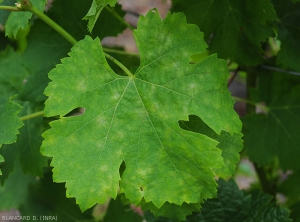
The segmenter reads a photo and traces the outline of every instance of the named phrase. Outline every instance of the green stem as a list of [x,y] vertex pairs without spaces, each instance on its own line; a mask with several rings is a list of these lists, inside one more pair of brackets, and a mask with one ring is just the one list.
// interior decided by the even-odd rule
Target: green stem
[[[55,30],[61,35],[68,41],[73,45],[75,45],[77,42],[78,41],[60,26],[42,12],[36,8],[31,4],[29,0],[22,0],[21,5],[22,3],[22,9],[25,10],[32,12],[34,14],[44,21],[47,24]],[[109,59],[115,63],[117,65],[130,77],[134,77],[134,76],[124,65],[114,58],[108,54],[106,53],[104,53],[105,57]]]
[[267,113],[269,111],[268,107],[265,106],[258,103],[256,103],[247,99],[242,98],[238,97],[232,96],[233,99],[237,101],[243,102],[250,105],[254,107],[257,107]]
[[17,12],[21,11],[23,10],[17,7],[11,6],[0,6],[0,9],[5,10]]
[[42,12],[36,8],[33,5],[27,8],[27,10],[31,12],[37,16],[41,19],[47,24],[55,30],[68,41],[73,45],[77,43],[77,40],[74,38],[66,31],[60,26],[47,16]]
[[133,78],[134,76],[125,66],[113,57],[106,53],[104,53],[105,57],[109,59],[121,68],[128,76]]
[[128,52],[114,49],[106,48],[107,47],[102,47],[103,49],[103,51],[107,52],[114,53],[122,55],[127,55],[132,56],[139,57],[139,54],[137,53]]
[[116,18],[122,23],[126,26],[131,30],[133,31],[134,29],[131,25],[124,20],[116,11],[115,13],[115,10],[107,6],[105,6],[105,9],[108,11]]
[[22,121],[28,120],[34,118],[41,116],[45,115],[44,114],[44,111],[38,111],[40,112],[36,112],[25,116],[20,117],[19,119]]

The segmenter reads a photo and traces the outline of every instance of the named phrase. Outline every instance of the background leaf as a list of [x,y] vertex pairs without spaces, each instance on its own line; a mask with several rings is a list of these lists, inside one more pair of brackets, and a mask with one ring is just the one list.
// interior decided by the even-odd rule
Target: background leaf
[[117,0],[93,0],[91,7],[88,12],[86,16],[82,19],[87,20],[88,20],[88,29],[91,33],[97,20],[101,12],[105,6],[109,4],[112,7],[114,7],[117,2]]
[[[195,213],[192,215],[187,217],[187,222],[238,222],[263,221],[289,222],[293,221],[289,218],[289,211],[285,208],[280,207],[271,202],[272,196],[256,192],[246,195],[241,191],[239,190],[237,186],[233,180],[226,182],[222,179],[218,181],[219,186],[218,191],[218,197],[214,199],[207,200],[203,206],[200,213]],[[151,214],[147,213],[145,216],[147,221],[152,222],[169,222],[176,221],[160,217],[155,219]]]
[[34,183],[30,184],[28,188],[28,193],[27,197],[21,205],[19,209],[22,215],[30,216],[31,220],[35,216],[39,219],[39,215],[48,216],[57,216],[57,221],[71,222],[78,221],[95,221],[92,216],[92,212],[90,211],[83,213],[80,210],[74,199],[66,198],[65,195],[65,188],[63,184],[57,184],[52,182],[52,174],[49,172],[45,172],[45,175],[43,179],[40,179]]
[[20,166],[16,163],[15,169],[14,171],[5,182],[4,185],[0,186],[0,210],[3,210],[18,209],[20,205],[24,202],[28,195],[28,187],[29,183],[35,182],[35,178],[33,176],[25,175],[23,173]]
[[9,45],[4,51],[0,52],[0,67],[2,67],[0,73],[0,96],[4,98],[8,98],[18,93],[22,90],[22,86],[25,78],[29,74],[25,67],[23,66],[22,59],[21,55],[13,50]]
[[275,157],[279,159],[280,166],[284,169],[299,169],[298,158],[300,152],[298,144],[300,143],[299,136],[299,127],[298,127],[300,119],[299,115],[300,109],[299,103],[300,99],[299,95],[300,89],[300,77],[274,72],[264,71],[259,74],[259,83],[257,91],[253,95],[257,102],[264,102],[268,108],[268,113],[255,114],[247,116],[243,119],[243,128],[245,147],[250,158],[260,165],[268,165]]
[[[4,157],[6,161],[3,165],[2,169],[3,173],[1,179],[3,182],[14,169],[16,163],[20,164],[21,168],[25,174],[30,174],[36,176],[43,177],[43,167],[48,166],[47,158],[40,154],[40,148],[42,141],[41,135],[47,128],[46,124],[43,121],[43,117],[39,117],[30,119],[23,122],[24,126],[20,130],[20,134],[18,135],[16,143],[8,145],[4,145],[0,152]],[[28,102],[23,103],[23,108],[19,115],[21,116],[25,116],[38,111],[42,110],[42,106],[34,105]]]
[[[9,16],[10,12],[11,11],[5,10],[0,10],[0,24],[4,25],[6,22]],[[16,1],[14,0],[3,0],[1,3],[1,5],[12,6],[16,6],[14,5]]]
[[119,197],[115,200],[112,200],[110,201],[108,209],[105,216],[103,220],[105,222],[117,221],[128,222],[142,222],[143,220],[143,218],[135,212],[134,212],[133,208],[128,205],[130,204],[124,205]]
[[[89,7],[92,3],[92,0],[75,0],[73,1],[54,1],[52,7],[49,11],[48,15],[54,20],[76,39],[78,40],[83,39],[85,35],[89,35],[90,34],[87,29],[87,21],[82,19],[88,11]],[[98,36],[101,39],[107,36],[116,36],[124,30],[125,30],[126,26],[113,16],[106,10],[103,10],[96,22],[91,35],[94,37]],[[117,4],[115,10],[122,18],[125,14],[125,12],[121,10],[121,6]]]
[[[20,28],[24,30],[28,27],[28,22],[30,18],[31,20],[32,14],[33,13],[26,11],[22,11],[17,13],[14,12],[10,14],[5,24],[6,28],[5,30],[6,36],[7,36],[11,38],[16,38],[18,31]],[[30,2],[38,9],[41,11],[44,11],[45,5],[47,1],[45,0],[31,0]]]
[[226,59],[228,58],[240,64],[252,65],[256,65],[263,61],[263,51],[261,47],[261,43],[266,41],[267,38],[273,35],[272,27],[269,23],[277,19],[276,14],[269,0],[247,0],[242,2],[238,0],[221,1],[209,0],[202,1],[192,0],[173,0],[172,11],[180,11],[186,14],[188,22],[196,24],[199,26],[200,30],[204,32],[205,38],[209,45],[209,51],[213,53],[217,53],[220,58]]
[[296,1],[295,0],[293,5],[290,1],[286,1],[274,0],[273,3],[279,18],[278,29],[278,38],[281,43],[280,48],[281,48],[278,54],[277,63],[286,69],[292,69],[290,70],[300,71],[299,62],[300,53],[298,49],[300,48],[299,38],[300,36],[300,31],[298,27],[300,26],[300,3]]
[[[0,127],[1,125],[0,132],[0,149],[3,143],[4,144],[8,144],[16,142],[17,137],[15,135],[19,133],[18,130],[23,124],[21,120],[19,120],[18,115],[18,114],[22,108],[21,106],[11,100],[7,101],[1,97],[0,98]],[[0,154],[1,158],[0,158],[3,162],[3,158]],[[2,174],[0,169],[0,175]]]

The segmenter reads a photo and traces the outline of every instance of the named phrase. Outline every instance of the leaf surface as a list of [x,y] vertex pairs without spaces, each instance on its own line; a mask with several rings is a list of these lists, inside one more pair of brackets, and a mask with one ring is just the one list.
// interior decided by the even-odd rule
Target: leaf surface
[[27,197],[18,208],[22,215],[30,216],[31,219],[34,216],[40,215],[53,216],[57,216],[57,221],[69,222],[80,221],[87,221],[91,222],[96,221],[92,216],[92,211],[89,211],[82,213],[79,208],[76,204],[74,199],[66,198],[65,193],[65,188],[63,184],[59,184],[53,183],[52,178],[51,172],[46,172],[43,178],[31,184],[28,188],[28,193]]
[[117,221],[128,222],[142,222],[143,220],[143,218],[136,212],[134,212],[134,211],[129,204],[125,205],[124,205],[119,197],[115,200],[110,200],[110,202],[105,216],[103,220],[105,222]]
[[278,158],[280,166],[284,169],[299,169],[299,162],[298,157],[300,154],[299,144],[300,140],[299,136],[300,130],[299,126],[300,122],[300,105],[300,77],[274,72],[265,71],[260,73],[259,78],[259,85],[255,95],[254,96],[258,102],[264,102],[268,109],[268,113],[263,113],[250,115],[243,118],[243,127],[245,147],[250,158],[260,165],[266,165],[270,164],[274,157]]
[[0,206],[0,210],[3,210],[18,209],[21,204],[25,201],[28,195],[28,187],[29,183],[34,182],[35,178],[31,176],[27,175],[24,175],[18,163],[16,163],[15,170],[9,177],[1,187],[1,183],[0,185],[0,199],[1,197]]
[[1,69],[0,74],[0,96],[4,98],[8,98],[18,93],[22,90],[22,87],[25,77],[29,74],[26,69],[22,64],[22,57],[10,47],[7,47],[4,51],[0,52],[0,65]]
[[225,167],[214,169],[214,172],[218,175],[223,178],[228,178],[232,176],[235,172],[236,164],[239,162],[240,158],[239,152],[241,152],[243,148],[242,134],[234,134],[233,136],[223,130],[220,135],[216,133],[208,126],[197,116],[191,115],[189,117],[189,121],[180,121],[180,127],[184,129],[206,135],[215,140],[219,142],[217,147],[222,150],[222,156],[224,159]]
[[[200,213],[195,213],[192,215],[187,217],[186,222],[245,222],[260,221],[289,222],[293,221],[289,218],[289,211],[285,208],[278,206],[271,202],[272,198],[270,195],[256,192],[246,195],[239,189],[233,180],[227,182],[223,180],[219,180],[218,183],[219,185],[217,198],[208,200],[203,204],[202,208]],[[146,216],[147,221],[152,222],[171,222],[177,220],[170,220],[162,217],[154,218],[151,214],[147,213]]]
[[278,39],[281,41],[280,50],[278,53],[277,63],[286,69],[290,69],[296,71],[300,71],[299,63],[300,61],[299,56],[300,58],[300,51],[299,53],[300,44],[299,40],[300,32],[299,28],[300,24],[300,3],[293,0],[294,4],[289,1],[285,1],[275,0],[273,3],[279,18],[278,27]]
[[[28,21],[31,19],[32,15],[32,13],[27,11],[23,11],[19,12],[11,12],[5,24],[6,29],[5,30],[6,37],[7,36],[11,38],[16,38],[17,32],[18,34],[19,29],[26,29],[28,25]],[[45,5],[47,1],[45,0],[31,0],[30,2],[38,9],[41,11],[43,11],[45,7]]]
[[106,5],[111,5],[109,6],[114,7],[117,2],[117,0],[93,0],[91,7],[88,12],[86,16],[82,19],[87,20],[88,20],[88,29],[91,33],[97,20],[101,12]]
[[[223,166],[223,161],[216,141],[204,135],[182,130],[178,125],[178,121],[187,119],[189,114],[199,115],[218,134],[223,130],[231,134],[240,132],[241,124],[236,113],[232,109],[233,101],[226,87],[228,74],[226,61],[218,60],[214,54],[195,64],[189,64],[189,55],[205,51],[206,46],[196,25],[187,25],[183,14],[170,14],[162,22],[157,11],[153,10],[139,20],[138,27],[134,34],[141,56],[141,65],[132,78],[119,76],[112,71],[106,61],[98,39],[85,38],[73,47],[69,58],[63,59],[61,64],[49,73],[49,77],[52,81],[46,89],[45,94],[49,97],[46,103],[45,112],[46,116],[60,115],[60,119],[51,123],[52,128],[43,135],[45,139],[41,149],[44,155],[53,157],[52,163],[55,182],[66,182],[67,196],[75,197],[83,211],[98,202],[104,202],[107,196],[116,197],[120,179],[120,191],[133,203],[138,205],[143,197],[147,203],[151,201],[156,207],[161,207],[166,201],[179,205],[183,203],[200,203],[204,199],[214,197],[216,193],[216,185],[212,168],[219,168]],[[63,117],[69,112],[78,107],[86,108],[84,114],[76,117]],[[126,167],[121,179],[119,173],[119,167],[124,160]]]
[[265,42],[267,38],[273,35],[272,26],[268,23],[277,19],[276,14],[269,0],[248,0],[244,1],[234,0],[225,1],[207,0],[202,1],[194,0],[173,0],[172,11],[181,11],[186,14],[188,22],[190,22],[198,25],[201,31],[205,32],[205,38],[209,45],[209,51],[213,53],[217,52],[219,57],[225,59],[229,58],[234,61],[240,64],[255,65],[263,61],[261,42]]
[[[0,98],[0,127],[1,125],[0,132],[0,149],[3,143],[4,144],[10,144],[16,142],[17,137],[15,136],[19,133],[18,130],[23,124],[21,120],[19,120],[18,115],[18,114],[22,108],[20,105],[12,101],[11,100],[7,101],[1,97]],[[3,158],[0,154],[0,161],[3,162]],[[0,169],[0,171],[0,176],[2,173]]]
[[[2,181],[7,178],[10,173],[14,170],[15,163],[19,162],[24,173],[29,174],[36,176],[43,177],[43,167],[46,167],[48,164],[47,158],[40,154],[40,147],[42,143],[42,139],[41,134],[47,129],[46,125],[43,121],[43,117],[35,117],[37,118],[30,119],[23,122],[24,126],[20,129],[20,133],[17,137],[16,143],[7,145],[4,145],[1,152],[4,157],[6,161],[2,168],[3,175],[1,176]],[[20,116],[25,116],[34,113],[43,109],[43,107],[41,106],[34,105],[28,102],[22,103],[23,108],[19,115]]]
[[[126,26],[122,23],[110,13],[106,10],[103,10],[99,16],[91,34],[87,29],[87,21],[82,19],[86,14],[89,9],[89,7],[92,3],[92,0],[74,0],[72,1],[54,1],[52,7],[48,13],[49,17],[53,19],[77,40],[83,39],[85,35],[91,35],[94,37],[98,36],[101,39],[107,36],[116,36],[124,30],[125,30]],[[120,5],[116,4],[115,11],[121,16],[119,17],[124,17],[125,13],[122,9]]]
[[[4,25],[8,18],[10,13],[10,11],[6,10],[0,10],[0,24]],[[16,6],[14,5],[16,1],[14,0],[2,0],[4,1],[0,1],[1,5],[10,6]]]
[[19,95],[20,99],[34,103],[44,102],[46,100],[46,96],[43,93],[45,89],[49,82],[48,74],[50,70],[54,68],[56,64],[60,62],[60,59],[66,56],[72,45],[57,33],[57,32],[40,20],[34,22],[34,24],[31,28],[30,32],[27,37],[28,44],[22,56],[22,62],[30,74],[26,81],[23,85],[23,88]]

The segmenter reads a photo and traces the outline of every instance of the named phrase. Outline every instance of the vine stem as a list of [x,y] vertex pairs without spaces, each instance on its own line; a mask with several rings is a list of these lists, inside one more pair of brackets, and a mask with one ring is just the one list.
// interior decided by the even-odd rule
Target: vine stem
[[31,12],[37,16],[47,24],[55,30],[68,41],[73,45],[75,45],[77,42],[77,40],[66,31],[64,29],[51,19],[42,12],[32,5],[26,9]]
[[2,10],[5,10],[17,12],[22,11],[20,8],[12,6],[0,6],[1,11]]
[[34,118],[41,116],[44,116],[44,111],[38,111],[40,112],[36,112],[25,116],[20,117],[19,119],[22,121],[24,121]]
[[107,48],[106,47],[102,47],[103,51],[111,53],[114,53],[122,55],[126,55],[138,57],[141,56],[137,53],[129,52],[113,49]]
[[132,31],[135,29],[127,22],[113,9],[107,6],[105,6],[105,9],[108,11],[116,18],[122,23],[126,26]]
[[258,103],[256,103],[250,100],[238,97],[232,96],[233,99],[240,102],[244,102],[245,103],[254,106],[252,107],[257,107],[267,113],[269,111],[268,107],[265,106]]
[[106,53],[104,53],[105,57],[109,59],[121,68],[129,77],[134,78],[134,75],[121,63],[113,57]]
[[[77,42],[78,41],[65,30],[59,25],[46,15],[35,7],[33,6],[29,0],[22,0],[21,2],[21,6],[20,10],[25,10],[30,12],[37,16],[41,19],[47,24],[55,30],[68,41],[73,45],[75,45]],[[109,59],[115,63],[117,65],[130,77],[134,77],[134,75],[121,63],[113,57],[108,54],[104,52],[105,57]]]

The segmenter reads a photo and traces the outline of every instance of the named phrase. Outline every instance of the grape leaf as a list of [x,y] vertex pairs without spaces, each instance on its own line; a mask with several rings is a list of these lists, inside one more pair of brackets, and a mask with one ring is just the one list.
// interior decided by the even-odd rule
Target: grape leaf
[[[88,10],[90,5],[92,4],[92,0],[74,0],[72,1],[54,1],[52,7],[49,12],[48,15],[54,20],[76,39],[82,39],[86,35],[91,35],[87,29],[87,21],[82,19],[85,15]],[[110,13],[105,9],[99,16],[93,29],[92,36],[97,36],[101,39],[107,36],[116,36],[124,30],[125,30],[126,26]],[[115,11],[122,17],[124,18],[125,12],[121,10],[121,6],[116,3]]]
[[218,146],[216,146],[222,150],[222,156],[224,159],[225,167],[214,169],[214,172],[221,177],[228,178],[232,176],[235,172],[235,168],[240,159],[239,153],[243,148],[243,141],[241,140],[242,134],[234,134],[232,137],[228,132],[222,131],[220,135],[217,134],[198,117],[193,115],[189,116],[189,121],[180,121],[179,124],[183,129],[203,134],[207,135],[211,138],[219,142]]
[[[6,29],[5,30],[6,37],[7,36],[11,38],[16,38],[17,33],[20,28],[22,29],[26,29],[27,28],[29,19],[31,19],[32,15],[32,13],[27,11],[23,11],[19,12],[11,12],[5,24]],[[30,2],[38,9],[41,11],[43,11],[47,2],[46,0],[31,0]]]
[[[14,170],[15,162],[19,162],[24,173],[29,174],[36,176],[43,177],[43,167],[47,166],[47,158],[40,154],[40,147],[42,143],[42,139],[41,134],[47,129],[43,121],[43,117],[35,117],[37,118],[30,119],[23,122],[24,126],[20,129],[20,133],[17,138],[17,142],[13,144],[3,146],[2,150],[2,154],[7,161],[2,168],[3,173],[2,180],[3,181],[7,178],[10,172]],[[39,105],[35,105],[28,102],[26,102],[23,104],[23,109],[20,113],[20,116],[28,115],[36,112],[42,110],[43,107]]]
[[293,220],[293,222],[300,222],[300,202],[297,202],[297,203],[290,207],[291,211],[291,216],[290,216]]
[[[0,24],[4,25],[7,20],[8,16],[9,18],[10,11],[6,10],[0,10]],[[17,1],[14,0],[5,0],[0,2],[2,6],[3,5],[10,6],[15,6],[15,2]]]
[[243,120],[244,144],[248,154],[251,159],[260,165],[269,165],[275,156],[279,159],[280,166],[284,169],[300,169],[298,157],[300,153],[298,144],[300,143],[299,133],[300,115],[299,117],[300,109],[299,103],[300,101],[300,77],[274,72],[265,71],[259,74],[259,79],[258,92],[255,96],[257,101],[264,102],[268,109],[267,113],[255,114],[244,117]]
[[14,95],[18,93],[22,90],[22,85],[25,78],[28,74],[27,70],[25,68],[22,64],[22,57],[17,53],[10,47],[7,47],[4,51],[0,52],[0,65],[1,69],[0,76],[0,94],[3,98],[7,98]]
[[24,175],[18,163],[17,162],[14,168],[14,171],[5,182],[3,186],[0,185],[0,210],[5,210],[16,209],[24,202],[27,197],[28,193],[28,184],[35,181],[35,177],[26,175]]
[[300,180],[300,171],[296,171],[298,172],[294,172],[291,176],[290,174],[287,179],[283,181],[278,190],[279,192],[284,194],[287,198],[287,202],[290,206],[293,203],[300,201],[300,192],[299,188]]
[[[107,64],[98,37],[94,40],[88,36],[73,47],[69,58],[62,59],[62,63],[49,73],[49,77],[52,81],[46,89],[45,94],[49,97],[46,102],[45,116],[61,116],[60,120],[51,122],[51,129],[43,133],[44,141],[41,148],[42,154],[53,158],[52,163],[55,182],[66,182],[67,196],[75,197],[83,211],[98,202],[104,202],[108,195],[116,199],[120,179],[119,168],[123,160],[126,166],[120,185],[120,190],[133,204],[139,204],[142,198],[158,207],[162,206],[166,201],[179,205],[183,203],[199,203],[204,199],[214,197],[216,193],[216,183],[211,168],[219,168],[223,166],[221,151],[216,147],[217,142],[204,135],[182,130],[178,125],[178,120],[184,120],[192,113],[201,117],[217,134],[223,130],[232,134],[241,132],[241,124],[237,115],[233,109],[233,101],[226,86],[228,74],[226,61],[216,59],[216,55],[209,56],[196,64],[189,64],[189,55],[205,51],[206,45],[198,28],[194,25],[187,25],[183,14],[170,14],[162,22],[157,11],[153,10],[139,20],[138,28],[134,33],[137,45],[141,53],[141,65],[133,77],[125,77],[116,75]],[[84,115],[73,117],[62,117],[77,107],[85,108]]]
[[49,80],[47,75],[50,70],[54,68],[57,63],[59,63],[60,59],[66,56],[72,45],[57,33],[57,32],[40,20],[37,20],[31,28],[31,30],[27,38],[28,44],[24,52],[22,57],[22,61],[24,65],[30,73],[30,76],[24,84],[23,89],[20,93],[20,99],[27,101],[36,102],[42,102],[46,100],[46,96],[43,94],[44,90],[48,84]]
[[57,221],[69,222],[80,221],[94,221],[90,211],[83,213],[80,210],[74,199],[66,198],[65,195],[65,188],[63,184],[59,184],[53,183],[52,178],[52,174],[48,172],[44,174],[44,178],[39,180],[34,183],[30,184],[27,197],[22,203],[19,209],[22,215],[30,216],[31,219],[33,216],[40,217],[36,215],[57,216]]
[[[22,121],[18,119],[18,114],[22,108],[20,105],[12,101],[11,100],[7,101],[1,97],[0,98],[0,127],[1,125],[0,132],[0,147],[1,149],[2,144],[7,144],[14,143],[16,140],[16,134],[18,134],[18,129],[23,125]],[[3,163],[3,158],[0,154],[0,161],[1,159]],[[0,171],[0,176],[2,173],[0,169]]]
[[[222,179],[218,181],[219,186],[218,189],[218,198],[208,200],[204,203],[200,213],[195,213],[192,215],[187,217],[186,222],[212,222],[210,221],[219,222],[243,222],[260,221],[289,222],[293,221],[289,217],[289,211],[282,207],[277,206],[271,201],[273,197],[267,194],[260,193],[256,192],[246,195],[241,191],[239,190],[237,186],[233,180],[227,182]],[[145,215],[146,220],[150,222],[171,222],[175,220],[169,220],[163,217],[155,218],[151,214],[147,213]]]
[[105,6],[109,4],[112,7],[114,7],[117,2],[117,0],[93,0],[91,7],[88,12],[86,16],[82,19],[87,20],[88,20],[88,29],[91,33],[97,20],[101,12]]
[[150,210],[152,214],[156,217],[166,217],[172,220],[177,221],[181,221],[185,220],[187,215],[191,215],[194,212],[199,212],[200,210],[200,204],[188,204],[184,203],[180,206],[175,204],[171,204],[167,202],[160,208],[158,210],[151,202],[147,203],[141,203],[141,204],[143,211],[148,210]]
[[253,65],[257,65],[263,61],[261,42],[265,42],[267,38],[273,35],[272,26],[268,23],[277,19],[276,14],[269,0],[249,0],[243,1],[235,0],[223,1],[207,0],[203,1],[193,0],[173,0],[172,11],[181,11],[186,14],[188,22],[196,24],[200,27],[200,30],[204,32],[206,41],[210,44],[209,51],[213,53],[217,52],[219,57],[225,59],[229,58],[234,61],[240,64]]
[[119,197],[115,200],[111,200],[105,216],[103,220],[105,222],[119,221],[126,222],[142,222],[143,220],[143,218],[141,216],[134,212],[130,205],[123,205],[123,204],[120,198]]
[[299,2],[299,0],[292,0],[293,3]]
[[300,71],[299,63],[299,59],[300,53],[299,54],[300,43],[299,41],[300,31],[298,27],[300,26],[300,3],[295,1],[294,0],[292,4],[290,1],[286,1],[274,0],[273,3],[279,18],[278,29],[278,39],[281,41],[280,50],[278,54],[277,63],[286,69],[291,69],[296,71]]

